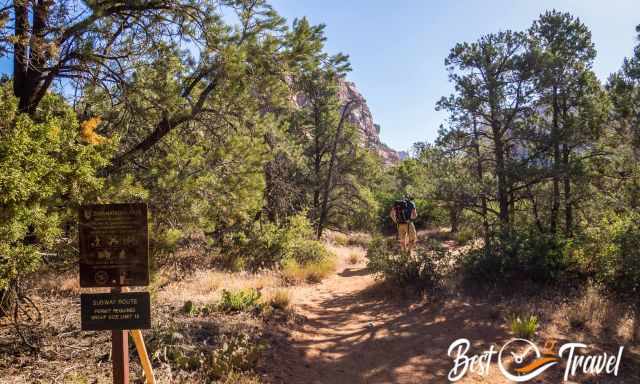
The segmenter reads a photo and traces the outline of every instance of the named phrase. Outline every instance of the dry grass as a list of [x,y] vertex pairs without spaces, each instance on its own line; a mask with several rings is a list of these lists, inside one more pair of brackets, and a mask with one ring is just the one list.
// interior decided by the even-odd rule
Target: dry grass
[[313,283],[318,283],[328,276],[336,270],[336,261],[334,257],[332,257],[321,261],[309,263],[302,265],[294,260],[289,260],[284,263],[281,273],[284,280],[291,284],[298,284],[306,282]]
[[326,231],[324,235],[323,236],[324,239],[330,243],[339,246],[346,246],[348,245],[349,237],[345,234],[340,232],[332,231]]
[[580,330],[589,329],[597,332],[601,329],[603,324],[607,317],[604,311],[608,308],[607,301],[598,291],[592,288],[588,288],[583,297],[578,300],[575,304],[569,305],[566,311],[566,320],[570,328],[576,330]]
[[282,284],[279,278],[275,273],[267,272],[258,274],[240,273],[228,273],[210,270],[208,271],[198,271],[190,278],[182,281],[169,283],[166,288],[159,292],[157,296],[158,303],[182,303],[186,301],[192,301],[195,303],[210,303],[218,301],[221,297],[222,289],[233,290],[250,289],[252,288],[260,291],[266,288],[272,288],[281,286]]
[[346,245],[359,247],[363,249],[367,249],[372,239],[371,235],[367,233],[354,233],[349,236],[348,241]]
[[545,320],[546,333],[553,334],[568,334],[577,340],[594,337],[604,342],[627,343],[636,343],[638,339],[640,321],[637,314],[632,311],[629,306],[604,296],[597,288],[589,287],[580,295],[569,302],[559,303],[555,300],[548,301],[529,305],[529,308],[537,308],[537,313],[540,313]]
[[286,310],[290,308],[292,301],[292,296],[291,292],[287,289],[276,289],[274,290],[269,290],[263,297],[263,302],[269,305],[273,308],[282,310]]
[[347,260],[349,264],[354,265],[359,263],[362,259],[362,257],[360,253],[358,252],[351,252],[348,257]]

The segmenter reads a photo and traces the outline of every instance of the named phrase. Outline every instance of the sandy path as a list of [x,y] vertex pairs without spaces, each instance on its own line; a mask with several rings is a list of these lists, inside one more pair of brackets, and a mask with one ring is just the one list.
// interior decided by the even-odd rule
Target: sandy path
[[[268,383],[309,384],[448,383],[447,376],[453,365],[447,351],[452,341],[465,337],[472,342],[470,354],[481,353],[494,344],[498,348],[513,337],[507,333],[502,320],[497,320],[495,306],[484,299],[449,295],[420,302],[404,300],[395,295],[391,295],[365,270],[364,253],[361,249],[363,262],[351,266],[346,262],[348,254],[355,252],[354,248],[338,247],[333,250],[340,258],[339,267],[335,275],[316,285],[295,288],[295,310],[306,318],[301,324],[284,330],[285,338],[277,338],[273,354],[269,360]],[[470,373],[456,383],[484,383],[499,384],[510,383],[499,371],[495,356],[487,374]],[[582,376],[566,383],[628,384],[637,382],[637,379],[607,376],[594,377]],[[529,382],[533,384],[561,384],[564,365],[547,371]],[[635,370],[635,365],[630,367],[623,361],[623,369],[630,373]]]
[[[307,318],[303,324],[290,332],[287,345],[280,345],[273,361],[273,382],[284,383],[444,383],[451,366],[451,360],[447,355],[448,344],[460,337],[466,337],[485,346],[502,339],[502,332],[493,326],[489,320],[488,307],[482,304],[472,305],[455,300],[422,304],[390,300],[383,289],[367,271],[363,262],[355,265],[347,265],[346,255],[354,249],[337,248],[341,261],[337,273],[320,284],[299,289],[296,293],[296,310]],[[463,383],[477,382],[496,383],[504,382],[499,376],[482,378],[470,376]]]

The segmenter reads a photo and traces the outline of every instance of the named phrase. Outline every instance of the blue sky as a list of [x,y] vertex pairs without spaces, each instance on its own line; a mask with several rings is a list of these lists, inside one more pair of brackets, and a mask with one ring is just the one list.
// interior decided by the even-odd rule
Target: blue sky
[[435,104],[440,97],[451,93],[452,87],[447,78],[444,61],[450,49],[458,42],[475,40],[483,34],[507,29],[524,30],[544,11],[553,8],[571,13],[578,17],[591,29],[598,54],[593,68],[601,80],[606,80],[609,74],[619,69],[624,57],[630,55],[636,43],[635,25],[640,24],[640,0],[452,0],[448,1],[410,0],[383,1],[379,0],[273,0],[272,5],[291,22],[296,17],[307,16],[313,24],[323,23],[327,25],[327,48],[330,53],[343,52],[350,55],[353,71],[348,77],[356,84],[366,99],[376,122],[382,126],[381,139],[395,149],[409,149],[414,142],[436,139],[438,127],[447,116],[434,110]]
[[[343,52],[350,55],[353,71],[348,78],[355,82],[367,101],[376,122],[381,124],[381,139],[395,149],[406,150],[416,141],[434,140],[439,126],[446,118],[445,113],[435,111],[435,103],[441,97],[451,93],[452,87],[447,78],[444,61],[450,49],[458,42],[475,40],[483,34],[506,29],[525,30],[538,15],[548,9],[556,9],[570,12],[581,19],[591,29],[598,54],[593,68],[602,81],[620,67],[624,57],[630,55],[636,43],[635,25],[640,24],[640,0],[435,0],[272,0],[275,9],[291,22],[296,17],[307,16],[313,24],[326,23],[327,50],[332,53]],[[7,58],[0,60],[0,72],[6,72],[11,68]]]

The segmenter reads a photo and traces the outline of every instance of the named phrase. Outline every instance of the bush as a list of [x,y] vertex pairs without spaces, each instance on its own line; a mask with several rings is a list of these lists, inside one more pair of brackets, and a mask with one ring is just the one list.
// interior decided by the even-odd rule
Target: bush
[[421,248],[416,250],[412,256],[406,252],[400,252],[396,251],[395,240],[378,237],[373,239],[367,251],[367,267],[373,272],[385,279],[396,283],[402,286],[431,287],[435,286],[440,279],[440,275],[435,267],[435,261],[441,258],[445,252],[436,241],[431,241],[426,249]]
[[107,164],[112,147],[110,142],[98,145],[98,141],[90,143],[83,140],[79,123],[73,109],[59,96],[49,93],[45,95],[35,116],[19,113],[17,99],[13,96],[12,83],[6,82],[0,86],[0,302],[2,292],[17,279],[38,269],[42,260],[41,252],[50,250],[62,244],[60,238],[69,237],[75,231],[71,224],[75,222],[75,207],[94,198],[103,185],[104,179],[98,176],[96,170]]
[[538,328],[538,320],[537,316],[529,314],[524,315],[512,314],[507,318],[507,322],[510,329],[513,334],[518,338],[528,339],[531,340],[535,334]]
[[321,242],[314,240],[302,240],[293,246],[292,254],[292,258],[303,265],[314,263],[318,263],[330,257],[330,253]]
[[604,218],[600,223],[587,228],[583,236],[574,246],[575,255],[582,263],[588,271],[593,273],[598,281],[623,295],[634,296],[640,292],[640,213],[620,215],[611,214]]
[[349,264],[353,265],[358,263],[360,260],[360,254],[357,252],[351,252],[348,257],[348,260]]
[[515,280],[527,279],[531,281],[540,282],[558,281],[571,264],[567,251],[568,242],[558,237],[540,233],[534,229],[528,229],[520,232],[513,231],[502,238],[495,236],[482,248],[469,252],[463,261],[464,270],[467,278],[483,281],[500,282],[509,282]]
[[313,252],[318,251],[308,241],[313,235],[313,229],[305,214],[303,213],[291,217],[287,223],[280,226],[272,222],[256,223],[246,231],[229,234],[224,246],[225,251],[220,259],[223,263],[223,267],[236,269],[247,268],[254,271],[263,268],[272,268],[287,259],[294,257],[297,252],[300,257],[314,257]]
[[258,304],[261,294],[256,289],[250,288],[248,289],[244,289],[233,291],[229,291],[223,288],[221,300],[218,305],[221,311],[230,312],[234,312],[247,311],[255,308]]
[[463,226],[458,232],[454,234],[455,241],[461,245],[465,245],[476,238],[476,233],[472,228],[465,226]]
[[303,240],[294,246],[291,256],[282,262],[282,275],[285,281],[294,284],[304,282],[309,282],[316,283],[328,276],[335,270],[336,266],[335,256],[329,252],[321,242],[314,240]]

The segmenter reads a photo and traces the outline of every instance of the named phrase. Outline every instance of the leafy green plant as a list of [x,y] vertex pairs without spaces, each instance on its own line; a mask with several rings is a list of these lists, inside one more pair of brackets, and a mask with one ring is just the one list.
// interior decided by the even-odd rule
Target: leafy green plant
[[189,300],[188,300],[186,301],[185,301],[182,309],[183,313],[191,316],[197,314],[198,310],[197,306],[195,305],[193,301]]
[[543,283],[557,281],[562,277],[569,267],[571,261],[566,252],[567,241],[559,237],[544,233],[540,233],[535,227],[525,227],[500,236],[495,236],[483,247],[467,253],[463,261],[463,269],[466,277],[473,280],[497,282],[508,282],[520,277],[525,276],[531,281]]
[[97,174],[97,169],[105,165],[113,149],[111,141],[100,139],[89,143],[81,135],[80,124],[73,109],[59,96],[52,94],[45,95],[36,114],[32,116],[18,112],[17,100],[13,95],[11,81],[0,84],[0,218],[0,302],[2,292],[19,277],[37,271],[42,260],[42,252],[63,248],[71,248],[66,240],[59,240],[64,237],[63,224],[75,222],[75,206],[93,198],[102,189],[104,180]]
[[315,263],[318,263],[330,257],[330,253],[321,242],[314,240],[302,240],[297,243],[293,248],[292,257],[299,263],[303,265]]
[[313,235],[312,225],[303,212],[290,217],[286,223],[280,225],[272,222],[256,223],[244,231],[229,234],[225,244],[225,249],[220,258],[223,267],[235,270],[246,267],[251,270],[257,270],[263,268],[271,268],[277,265],[283,260],[295,257],[302,259],[314,259],[322,251],[311,239]]
[[475,231],[471,228],[464,226],[455,234],[455,239],[459,244],[464,245],[471,241],[472,240],[476,237]]
[[379,276],[385,279],[393,282],[401,286],[413,286],[417,288],[424,288],[433,287],[437,284],[441,277],[441,272],[436,267],[436,261],[441,259],[447,253],[434,239],[423,249],[417,249],[411,254],[404,252],[398,251],[395,239],[385,239],[380,237],[374,239],[371,243],[367,251],[367,267]]
[[510,330],[516,337],[520,338],[529,339],[533,338],[539,326],[538,321],[538,317],[532,314],[514,314],[509,315],[506,320]]
[[220,310],[227,312],[238,312],[250,310],[254,308],[258,305],[261,295],[256,289],[252,288],[243,289],[232,291],[224,289],[222,291],[222,295],[218,306]]

